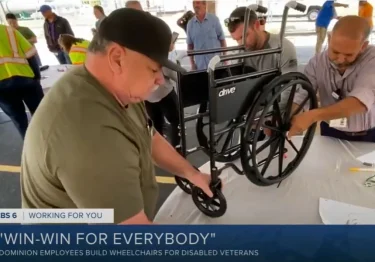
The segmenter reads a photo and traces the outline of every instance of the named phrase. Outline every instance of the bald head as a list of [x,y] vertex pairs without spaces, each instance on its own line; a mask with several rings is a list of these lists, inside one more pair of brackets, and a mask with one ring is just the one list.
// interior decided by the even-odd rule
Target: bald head
[[336,65],[340,73],[344,73],[346,69],[356,62],[358,58],[364,51],[367,47],[369,42],[367,40],[370,34],[371,29],[367,21],[361,17],[355,16],[345,16],[338,21],[334,27],[331,34],[328,35],[329,39],[328,54],[330,61]]
[[371,28],[368,22],[364,18],[357,16],[351,15],[353,16],[345,16],[338,20],[338,21],[335,25],[332,31],[332,37],[334,37],[334,35],[340,35],[340,36],[354,40],[363,40],[361,41],[367,40],[371,32]]

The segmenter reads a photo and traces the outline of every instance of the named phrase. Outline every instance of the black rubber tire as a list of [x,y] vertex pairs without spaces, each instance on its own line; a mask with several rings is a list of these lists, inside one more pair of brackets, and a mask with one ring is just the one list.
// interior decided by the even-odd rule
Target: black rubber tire
[[[215,186],[211,186],[210,188],[214,195],[212,198],[208,197],[199,187],[194,186],[192,190],[192,198],[194,203],[201,212],[206,215],[212,218],[217,218],[222,216],[226,213],[227,207],[227,202],[221,190],[222,186],[221,181]],[[203,202],[204,200],[207,204],[208,201],[211,206],[212,204],[210,203],[215,203],[218,208],[217,210],[211,210],[206,207],[205,207]]]
[[[198,142],[200,146],[204,148],[204,150],[203,150],[206,155],[210,156],[209,142],[208,138],[204,132],[203,130],[204,126],[203,121],[203,117],[201,117],[197,119],[196,126],[196,133]],[[239,149],[228,155],[220,154],[219,153],[215,159],[218,162],[225,163],[234,161],[240,158],[240,149]],[[208,103],[201,103],[198,111],[199,113],[203,113],[207,111],[207,109]]]
[[192,194],[192,187],[193,187],[191,183],[186,179],[176,176],[175,175],[175,180],[177,185],[186,193],[188,194]]
[[[318,104],[316,94],[311,84],[306,77],[300,73],[289,73],[274,79],[264,88],[262,93],[254,103],[247,117],[247,122],[241,138],[241,163],[246,177],[253,183],[259,186],[270,186],[274,184],[279,183],[291,175],[301,162],[305,156],[313,140],[316,127],[316,123],[314,124],[308,129],[304,138],[300,153],[291,163],[295,161],[294,165],[289,165],[282,177],[278,177],[274,179],[267,179],[262,176],[257,164],[256,154],[252,150],[251,156],[249,152],[249,145],[246,139],[251,132],[251,128],[254,124],[255,115],[261,110],[261,104],[268,98],[273,97],[267,101],[267,105],[273,104],[273,101],[278,98],[281,92],[295,84],[300,84],[307,91],[310,98],[310,110],[318,107]],[[257,148],[257,138],[260,134],[260,124],[264,118],[263,118],[266,114],[264,109],[256,125],[257,127],[255,132],[254,139],[251,146],[253,150]],[[273,90],[277,90],[273,96],[272,94]],[[249,156],[252,159],[249,161]],[[290,126],[290,119],[288,124]],[[267,110],[268,106],[265,107]]]

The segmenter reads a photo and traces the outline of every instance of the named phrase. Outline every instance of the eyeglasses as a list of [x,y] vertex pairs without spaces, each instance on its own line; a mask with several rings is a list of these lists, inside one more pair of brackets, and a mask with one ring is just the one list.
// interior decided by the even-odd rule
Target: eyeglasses
[[244,21],[244,16],[240,16],[242,17],[230,17],[224,20],[224,25],[227,27],[233,24],[236,24]]

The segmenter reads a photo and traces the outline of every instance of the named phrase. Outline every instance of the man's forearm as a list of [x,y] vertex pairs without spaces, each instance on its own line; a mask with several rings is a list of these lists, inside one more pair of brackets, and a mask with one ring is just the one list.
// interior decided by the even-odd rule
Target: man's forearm
[[159,167],[175,175],[189,179],[196,171],[194,167],[185,159],[169,144],[167,140],[158,133],[153,136],[152,145],[152,156],[155,164]]
[[367,110],[366,106],[356,98],[354,97],[349,97],[344,99],[339,102],[327,107],[319,108],[314,110],[315,112],[315,121],[327,121],[342,118],[347,118],[353,115],[361,113],[365,113]]

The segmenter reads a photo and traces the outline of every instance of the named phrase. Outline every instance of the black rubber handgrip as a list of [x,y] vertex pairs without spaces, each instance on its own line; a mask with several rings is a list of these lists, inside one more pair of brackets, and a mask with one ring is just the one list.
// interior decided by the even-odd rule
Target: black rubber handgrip
[[267,13],[268,9],[266,7],[259,5],[258,6],[258,7],[256,11],[256,12],[263,13],[263,14]]
[[304,12],[306,11],[306,5],[304,5],[300,3],[297,2],[295,10],[296,8],[297,11]]

